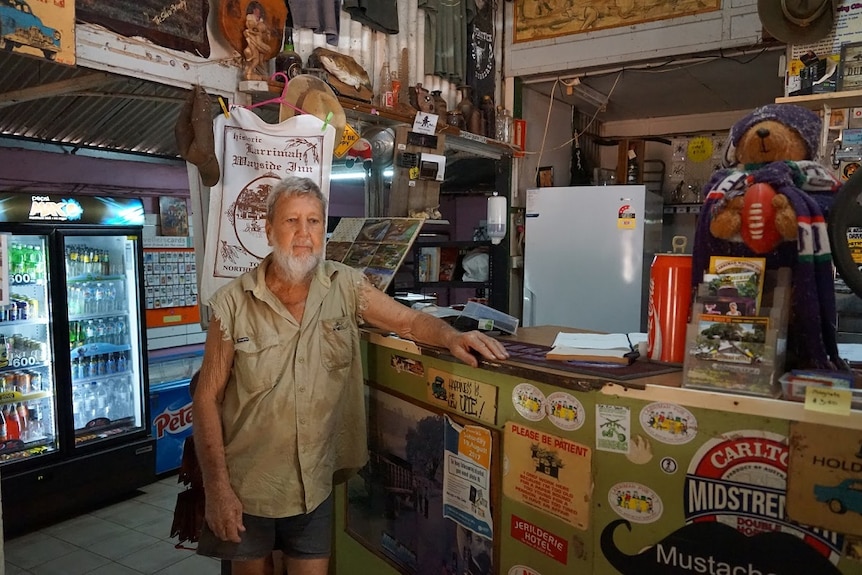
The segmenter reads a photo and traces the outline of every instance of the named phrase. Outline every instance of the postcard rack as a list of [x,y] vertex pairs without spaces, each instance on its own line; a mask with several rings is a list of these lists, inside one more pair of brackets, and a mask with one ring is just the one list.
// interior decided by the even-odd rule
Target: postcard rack
[[760,311],[757,316],[743,316],[713,315],[705,313],[702,298],[706,295],[707,285],[701,284],[694,302],[686,337],[686,353],[683,372],[683,387],[750,395],[776,397],[781,393],[780,379],[784,369],[788,320],[790,311],[791,272],[789,268],[765,271]]

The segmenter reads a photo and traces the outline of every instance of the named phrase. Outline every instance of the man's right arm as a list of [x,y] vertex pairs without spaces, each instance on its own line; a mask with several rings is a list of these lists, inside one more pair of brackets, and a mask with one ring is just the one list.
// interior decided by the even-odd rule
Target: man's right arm
[[221,408],[234,357],[233,341],[223,339],[220,321],[215,317],[209,326],[199,380],[193,399],[192,413],[196,452],[202,473],[207,502],[206,519],[213,532],[222,540],[239,541],[239,532],[244,530],[241,519],[242,507],[231,487],[225,457]]

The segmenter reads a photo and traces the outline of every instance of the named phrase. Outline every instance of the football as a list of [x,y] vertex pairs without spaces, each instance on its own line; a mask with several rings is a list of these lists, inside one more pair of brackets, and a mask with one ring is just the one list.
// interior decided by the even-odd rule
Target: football
[[775,208],[773,203],[776,193],[772,186],[764,183],[755,183],[748,188],[744,196],[744,204],[741,215],[741,234],[745,244],[755,252],[759,254],[764,254],[774,250],[782,240],[781,235],[775,225]]

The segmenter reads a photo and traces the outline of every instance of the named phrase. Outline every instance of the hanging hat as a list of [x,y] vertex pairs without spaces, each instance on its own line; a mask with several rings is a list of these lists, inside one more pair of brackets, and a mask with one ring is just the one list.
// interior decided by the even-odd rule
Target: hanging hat
[[220,170],[218,160],[215,154],[213,123],[212,104],[205,90],[200,85],[194,85],[188,98],[180,110],[175,127],[175,137],[180,155],[187,161],[197,166],[204,185],[211,187],[218,183],[220,176]]
[[764,28],[775,38],[788,44],[807,44],[815,42],[826,36],[832,28],[834,23],[834,11],[832,0],[758,0],[758,12]]
[[[313,75],[305,74],[300,74],[289,80],[285,96],[285,100],[305,112],[325,121],[330,112],[332,113],[329,123],[335,128],[336,136],[334,146],[338,145],[347,122],[343,108],[331,88],[323,81]],[[289,106],[281,105],[279,122],[299,114],[298,112]]]

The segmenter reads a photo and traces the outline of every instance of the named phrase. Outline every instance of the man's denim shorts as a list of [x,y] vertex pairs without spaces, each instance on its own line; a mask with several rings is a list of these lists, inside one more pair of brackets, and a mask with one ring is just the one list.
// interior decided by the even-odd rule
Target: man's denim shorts
[[219,540],[205,523],[198,543],[197,554],[223,559],[241,561],[257,559],[267,556],[274,550],[281,550],[286,556],[297,559],[328,558],[331,553],[333,510],[333,494],[310,513],[283,518],[267,518],[243,514],[243,524],[247,530],[241,534],[242,542],[236,543]]

